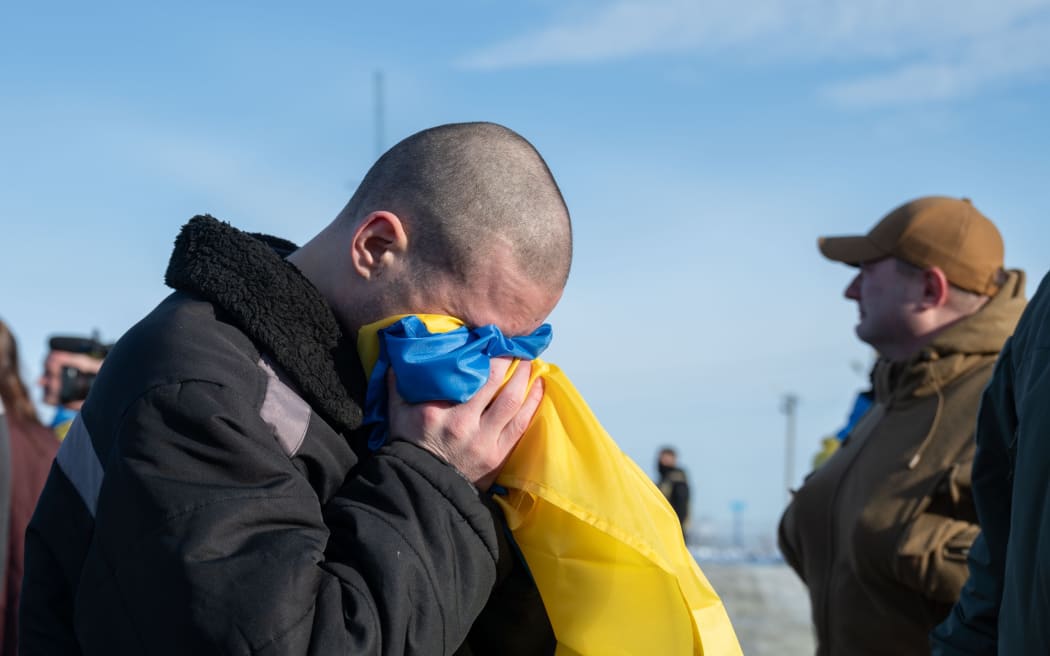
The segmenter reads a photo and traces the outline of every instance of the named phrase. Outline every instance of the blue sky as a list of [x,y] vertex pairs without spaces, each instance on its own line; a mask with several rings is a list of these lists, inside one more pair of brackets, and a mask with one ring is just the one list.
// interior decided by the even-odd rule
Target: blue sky
[[471,120],[498,121],[524,134],[545,154],[575,217],[576,259],[566,295],[551,319],[557,336],[548,357],[567,371],[613,436],[648,472],[660,444],[676,444],[695,485],[695,513],[725,525],[732,499],[745,500],[750,531],[771,530],[784,500],[782,394],[800,395],[798,479],[820,437],[841,425],[870,355],[851,333],[856,309],[841,297],[851,271],[819,258],[816,236],[863,231],[904,200],[927,194],[969,195],[1004,233],[1008,264],[1028,270],[1030,292],[1048,268],[1050,149],[1050,0],[952,1],[808,0],[474,1],[446,3],[8,2],[0,11],[0,207],[4,255],[0,260],[0,314],[21,341],[27,379],[37,377],[49,333],[98,331],[113,340],[166,295],[162,277],[173,238],[186,218],[205,211],[247,230],[272,232],[302,242],[334,217],[376,155],[373,75],[382,69],[385,82],[384,144],[438,123]]

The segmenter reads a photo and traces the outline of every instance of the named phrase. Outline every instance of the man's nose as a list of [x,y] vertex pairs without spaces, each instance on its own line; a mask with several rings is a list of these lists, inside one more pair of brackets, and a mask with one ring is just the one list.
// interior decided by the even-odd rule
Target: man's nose
[[844,295],[847,299],[856,300],[854,301],[860,300],[860,282],[862,274],[858,273],[844,291]]

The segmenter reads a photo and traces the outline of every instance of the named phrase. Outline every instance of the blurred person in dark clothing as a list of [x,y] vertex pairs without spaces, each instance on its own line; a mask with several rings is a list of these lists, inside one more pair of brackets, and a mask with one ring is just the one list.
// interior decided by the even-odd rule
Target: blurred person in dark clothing
[[0,547],[5,553],[0,562],[4,564],[4,589],[0,597],[0,655],[11,656],[17,655],[17,618],[23,570],[24,538],[26,529],[58,448],[58,442],[53,433],[41,424],[25,385],[20,377],[20,364],[16,341],[7,325],[0,320],[0,399],[6,421],[0,421],[8,431],[8,452],[9,458],[7,474],[2,480],[3,495],[7,500],[8,515],[6,539]]
[[686,473],[677,464],[677,453],[672,447],[663,447],[658,454],[657,466],[659,475],[658,486],[678,516],[684,532],[688,526],[690,495],[690,489]]
[[[822,439],[820,451],[814,455],[811,468],[816,469],[826,462],[838,449],[843,441],[847,438],[859,421],[870,408],[874,400],[874,389],[869,387],[856,395],[845,425],[834,434]],[[874,370],[869,373],[869,380],[873,378]]]
[[933,632],[933,653],[937,656],[961,656],[1050,654],[1050,474],[1050,340],[1050,276],[1045,277],[1000,356],[994,373],[982,397],[976,428],[976,452],[972,472],[974,502],[982,530],[968,555],[969,577],[949,617]]
[[857,336],[881,354],[874,371],[874,405],[858,422],[836,452],[806,479],[782,517],[779,532],[780,552],[808,587],[819,655],[928,655],[930,630],[946,616],[967,577],[966,555],[979,530],[970,487],[970,468],[974,455],[973,431],[981,393],[989,379],[998,354],[1024,309],[1024,273],[1003,270],[1004,248],[998,229],[969,200],[928,196],[905,204],[886,215],[866,236],[821,238],[819,248],[827,258],[860,268],[844,295],[858,304]]

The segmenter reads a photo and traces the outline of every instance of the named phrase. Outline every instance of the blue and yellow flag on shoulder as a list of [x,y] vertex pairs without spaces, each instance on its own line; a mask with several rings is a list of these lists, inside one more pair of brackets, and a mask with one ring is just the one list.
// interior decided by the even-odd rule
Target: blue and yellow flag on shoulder
[[551,340],[550,327],[545,325],[529,336],[508,338],[493,326],[468,328],[455,318],[438,315],[413,315],[386,319],[361,329],[357,345],[369,379],[365,421],[375,424],[371,445],[376,449],[386,438],[386,370],[394,368],[399,393],[410,403],[439,400],[465,402],[488,380],[490,358],[500,356],[532,360],[532,379],[543,378],[545,394],[532,422],[505,465],[497,482],[508,493],[496,497],[538,588],[555,632],[558,656],[601,656],[624,654],[734,656],[742,654],[725,608],[685,545],[677,516],[654,484],[614,443],[566,376],[555,366],[536,359]]

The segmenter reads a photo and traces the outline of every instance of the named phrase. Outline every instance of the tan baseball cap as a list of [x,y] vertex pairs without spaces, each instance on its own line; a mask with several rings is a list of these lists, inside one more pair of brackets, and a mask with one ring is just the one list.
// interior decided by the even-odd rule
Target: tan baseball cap
[[835,236],[819,238],[818,245],[822,254],[829,259],[856,266],[862,263],[890,256],[896,257],[920,268],[939,267],[951,283],[963,289],[985,295],[995,295],[1003,281],[1004,247],[1000,233],[993,223],[973,206],[971,200],[937,196],[928,196],[911,201],[895,209],[883,218],[865,236]]

